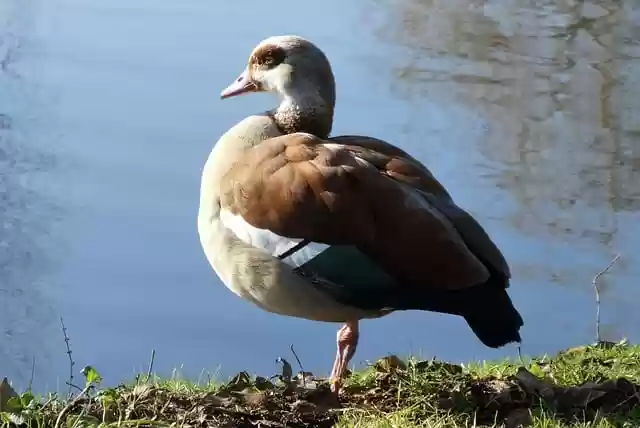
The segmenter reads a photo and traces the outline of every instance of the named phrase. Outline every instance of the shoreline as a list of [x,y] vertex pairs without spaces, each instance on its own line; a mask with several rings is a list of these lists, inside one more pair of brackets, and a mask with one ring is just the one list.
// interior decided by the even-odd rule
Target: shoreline
[[283,360],[283,372],[270,377],[252,376],[243,371],[225,382],[210,380],[197,384],[181,378],[162,379],[150,372],[139,375],[129,383],[112,388],[101,387],[102,379],[97,370],[86,366],[82,371],[85,383],[75,387],[70,398],[54,394],[36,398],[29,392],[13,391],[7,379],[0,387],[0,418],[4,426],[62,427],[171,426],[197,427],[204,426],[239,427],[461,427],[470,426],[597,427],[640,426],[640,364],[640,346],[624,342],[573,347],[552,356],[545,355],[520,362],[513,359],[456,364],[432,360],[402,359],[387,355],[364,369],[350,373],[339,401],[330,393],[326,379],[315,377],[310,373],[292,375],[291,365]]

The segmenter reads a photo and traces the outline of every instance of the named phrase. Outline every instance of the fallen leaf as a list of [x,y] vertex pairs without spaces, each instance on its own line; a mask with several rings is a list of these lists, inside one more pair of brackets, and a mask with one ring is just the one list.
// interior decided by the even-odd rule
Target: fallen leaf
[[242,398],[245,405],[256,408],[261,407],[265,407],[268,403],[268,398],[266,392],[248,392],[248,391],[242,394]]
[[282,364],[282,371],[280,377],[282,381],[286,383],[290,383],[293,375],[293,372],[291,364],[285,359],[281,357],[277,357],[279,358],[275,361]]
[[9,383],[8,379],[5,376],[0,384],[0,411],[7,411],[7,404],[10,399],[18,396],[17,392],[13,389]]
[[310,414],[316,412],[317,408],[318,407],[314,404],[308,401],[304,400],[298,400],[292,404],[292,410],[298,413],[303,414]]
[[374,365],[375,369],[380,372],[388,372],[399,369],[402,370],[406,370],[407,366],[400,358],[395,355],[389,355],[378,360]]
[[233,403],[233,399],[229,397],[221,397],[213,393],[207,393],[203,398],[203,402],[208,405],[216,407],[228,407]]
[[522,408],[511,411],[506,419],[505,424],[507,428],[522,428],[531,426],[533,421],[529,409]]
[[324,412],[329,409],[338,408],[340,407],[340,403],[338,399],[334,393],[330,389],[328,385],[322,385],[317,388],[312,390],[308,390],[303,393],[300,398],[316,405],[319,410]]

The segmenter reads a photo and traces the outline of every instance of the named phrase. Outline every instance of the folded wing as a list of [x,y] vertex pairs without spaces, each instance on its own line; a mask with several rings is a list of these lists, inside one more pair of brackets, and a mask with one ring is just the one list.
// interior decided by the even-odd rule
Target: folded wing
[[449,290],[462,289],[483,283],[490,277],[490,271],[498,271],[508,277],[508,267],[501,254],[479,224],[468,214],[454,204],[447,192],[425,167],[401,150],[380,140],[356,136],[334,137],[326,141],[301,132],[270,139],[251,149],[232,167],[223,180],[221,203],[226,222],[240,237],[277,255],[296,245],[310,242],[305,251],[307,259],[333,246],[347,246],[356,248],[392,277],[398,286]]

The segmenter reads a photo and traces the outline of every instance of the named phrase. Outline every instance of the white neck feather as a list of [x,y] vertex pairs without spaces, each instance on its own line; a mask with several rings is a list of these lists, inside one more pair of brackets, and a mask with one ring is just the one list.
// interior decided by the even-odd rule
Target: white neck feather
[[289,89],[281,95],[281,101],[276,111],[288,111],[293,110],[298,112],[309,111],[324,111],[328,109],[327,103],[322,97],[318,90],[311,87],[298,87],[294,89]]

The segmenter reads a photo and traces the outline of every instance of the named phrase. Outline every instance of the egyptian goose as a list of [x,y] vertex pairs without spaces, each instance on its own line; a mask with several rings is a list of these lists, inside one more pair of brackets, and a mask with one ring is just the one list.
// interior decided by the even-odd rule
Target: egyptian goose
[[495,244],[473,217],[455,204],[450,195],[425,166],[404,151],[382,140],[363,136],[330,136],[335,102],[334,77],[328,59],[315,44],[299,36],[274,36],[261,41],[251,52],[244,72],[220,94],[223,99],[261,90],[279,95],[278,108],[245,118],[221,136],[213,148],[202,173],[198,228],[201,244],[212,268],[230,290],[265,310],[279,314],[319,321],[344,323],[337,334],[337,353],[330,379],[333,392],[338,393],[348,364],[358,344],[359,320],[380,317],[399,310],[426,310],[462,316],[484,345],[495,348],[521,340],[519,331],[524,322],[506,292],[511,274],[507,262]]

